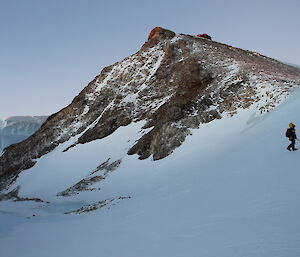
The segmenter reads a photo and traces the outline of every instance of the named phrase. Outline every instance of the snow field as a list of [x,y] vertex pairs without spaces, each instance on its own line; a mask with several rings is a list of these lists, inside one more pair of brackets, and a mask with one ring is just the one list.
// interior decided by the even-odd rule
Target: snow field
[[[288,143],[284,135],[288,123],[292,121],[299,125],[300,91],[296,89],[293,94],[275,110],[259,117],[254,109],[238,110],[238,114],[230,118],[225,116],[208,124],[201,125],[200,129],[192,131],[193,135],[188,137],[182,146],[176,149],[173,154],[166,158],[155,162],[150,159],[139,161],[136,156],[126,156],[126,150],[138,137],[138,133],[143,124],[132,124],[127,127],[122,127],[109,137],[70,149],[65,153],[61,153],[65,146],[60,147],[40,160],[37,165],[22,174],[17,183],[21,185],[20,195],[45,198],[51,202],[46,208],[37,203],[16,203],[0,202],[0,210],[12,212],[8,215],[0,212],[2,223],[14,216],[14,221],[0,233],[1,255],[9,257],[21,256],[64,256],[147,257],[193,257],[197,256],[216,257],[298,257],[300,253],[300,195],[299,152],[289,152],[285,149]],[[109,157],[114,159],[123,158],[120,167],[109,175],[106,180],[99,182],[100,191],[85,192],[77,196],[65,198],[55,196],[57,192],[77,182]],[[116,205],[85,214],[62,215],[66,208],[76,208],[86,202],[101,200],[114,196],[126,196],[131,195],[132,199],[125,200]],[[26,219],[30,213],[36,213],[37,217]],[[11,247],[16,240],[19,247]]]

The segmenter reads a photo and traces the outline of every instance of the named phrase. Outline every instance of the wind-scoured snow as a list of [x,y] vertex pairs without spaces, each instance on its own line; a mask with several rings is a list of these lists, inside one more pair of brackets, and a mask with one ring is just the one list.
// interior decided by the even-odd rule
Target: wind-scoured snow
[[[239,109],[236,116],[226,117],[201,125],[200,129],[192,130],[193,136],[187,138],[184,144],[175,150],[171,156],[156,162],[150,160],[138,161],[136,157],[125,155],[128,140],[133,140],[137,137],[141,124],[120,128],[116,133],[105,139],[80,146],[62,154],[63,146],[59,147],[52,153],[42,158],[38,164],[26,173],[22,173],[20,180],[22,195],[30,197],[38,195],[52,201],[56,193],[80,179],[91,171],[102,161],[110,157],[114,160],[122,158],[121,166],[97,186],[101,188],[97,193],[85,192],[77,196],[65,198],[61,197],[50,203],[12,203],[4,201],[0,203],[2,223],[9,224],[2,227],[0,235],[1,254],[8,257],[19,256],[99,256],[114,257],[151,256],[193,257],[197,256],[216,257],[254,257],[258,256],[295,257],[299,256],[300,223],[298,221],[300,213],[300,176],[298,170],[298,152],[289,152],[285,149],[288,142],[284,135],[288,123],[292,121],[297,125],[300,105],[300,91],[297,90],[281,105],[273,111],[257,117],[255,108]],[[125,201],[119,200],[118,205],[110,205],[86,214],[62,214],[88,204],[100,202],[112,196],[112,191],[114,196],[132,196]],[[17,241],[19,247],[10,247]]]

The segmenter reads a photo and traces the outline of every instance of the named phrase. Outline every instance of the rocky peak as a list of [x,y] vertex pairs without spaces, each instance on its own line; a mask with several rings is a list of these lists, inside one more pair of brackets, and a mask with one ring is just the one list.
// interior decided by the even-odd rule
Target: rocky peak
[[156,39],[160,40],[169,39],[173,38],[175,35],[175,33],[169,30],[161,28],[162,27],[154,27],[156,28],[152,29],[148,37],[148,40],[152,40],[156,38]]
[[[56,114],[51,115],[36,133],[21,143],[8,147],[0,159],[0,181],[3,187],[14,181],[20,172],[33,166],[40,157],[50,152],[62,143],[69,144],[65,151],[73,147],[109,136],[121,126],[126,126],[134,122],[143,121],[145,125],[142,129],[144,133],[128,150],[128,154],[137,154],[141,160],[151,156],[154,160],[158,160],[171,154],[175,148],[179,147],[190,133],[192,129],[198,128],[204,123],[227,116],[232,116],[236,114],[238,109],[251,107],[256,111],[256,115],[261,115],[273,109],[288,95],[291,88],[299,86],[300,70],[261,55],[209,40],[188,35],[177,35],[171,31],[156,27],[150,33],[149,38],[140,51],[106,68],[80,92],[69,105]],[[71,143],[71,139],[76,142]]]
[[149,34],[148,39],[148,40],[144,45],[142,48],[144,49],[148,47],[152,47],[157,44],[161,41],[166,39],[170,39],[174,37],[176,34],[172,31],[165,29],[164,29],[160,27],[154,27]]

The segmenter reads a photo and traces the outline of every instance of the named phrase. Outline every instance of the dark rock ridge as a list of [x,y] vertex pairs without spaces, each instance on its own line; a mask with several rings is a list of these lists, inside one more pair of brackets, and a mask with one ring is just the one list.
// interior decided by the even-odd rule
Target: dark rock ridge
[[[46,201],[41,200],[43,199],[37,198],[30,198],[20,197],[19,194],[20,186],[18,186],[18,187],[9,192],[10,193],[4,194],[0,194],[0,201],[7,200],[11,200],[15,202],[28,201],[39,202],[41,203]],[[49,203],[49,202],[45,202],[47,203]]]
[[291,88],[299,86],[300,70],[254,52],[247,51],[213,41],[188,35],[177,35],[171,31],[156,27],[151,32],[148,40],[139,51],[123,60],[105,68],[74,99],[69,105],[57,113],[50,116],[37,132],[21,143],[8,147],[0,159],[0,188],[4,188],[15,180],[18,174],[23,170],[32,167],[39,158],[53,150],[60,144],[77,135],[80,137],[72,147],[108,136],[121,126],[126,126],[132,122],[145,121],[144,129],[151,128],[129,149],[128,154],[138,154],[141,160],[151,156],[156,160],[166,157],[177,147],[181,145],[189,134],[191,128],[198,128],[201,124],[220,118],[224,115],[234,115],[238,108],[248,108],[252,106],[260,113],[270,111],[288,95]]
[[118,197],[112,198],[99,201],[95,203],[89,204],[81,207],[81,208],[63,213],[66,214],[81,214],[86,213],[100,209],[106,207],[109,209],[114,205],[118,204],[121,200],[130,199],[133,197],[129,196],[120,196]]
[[58,196],[62,196],[67,197],[73,195],[78,194],[83,191],[89,191],[100,190],[100,188],[98,188],[90,187],[94,184],[102,180],[106,179],[110,172],[111,172],[117,169],[121,163],[121,160],[117,160],[110,163],[110,158],[98,166],[95,170],[90,173],[89,176],[81,180],[74,185],[61,192],[56,195]]

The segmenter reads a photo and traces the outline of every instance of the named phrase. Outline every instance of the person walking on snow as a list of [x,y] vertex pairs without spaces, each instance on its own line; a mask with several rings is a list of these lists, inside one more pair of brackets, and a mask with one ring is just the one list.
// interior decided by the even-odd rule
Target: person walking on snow
[[295,142],[297,138],[295,128],[295,126],[292,122],[291,124],[290,122],[289,127],[286,132],[286,136],[288,137],[291,142],[291,143],[287,148],[287,150],[291,151],[292,148],[293,151],[298,150],[295,147]]

